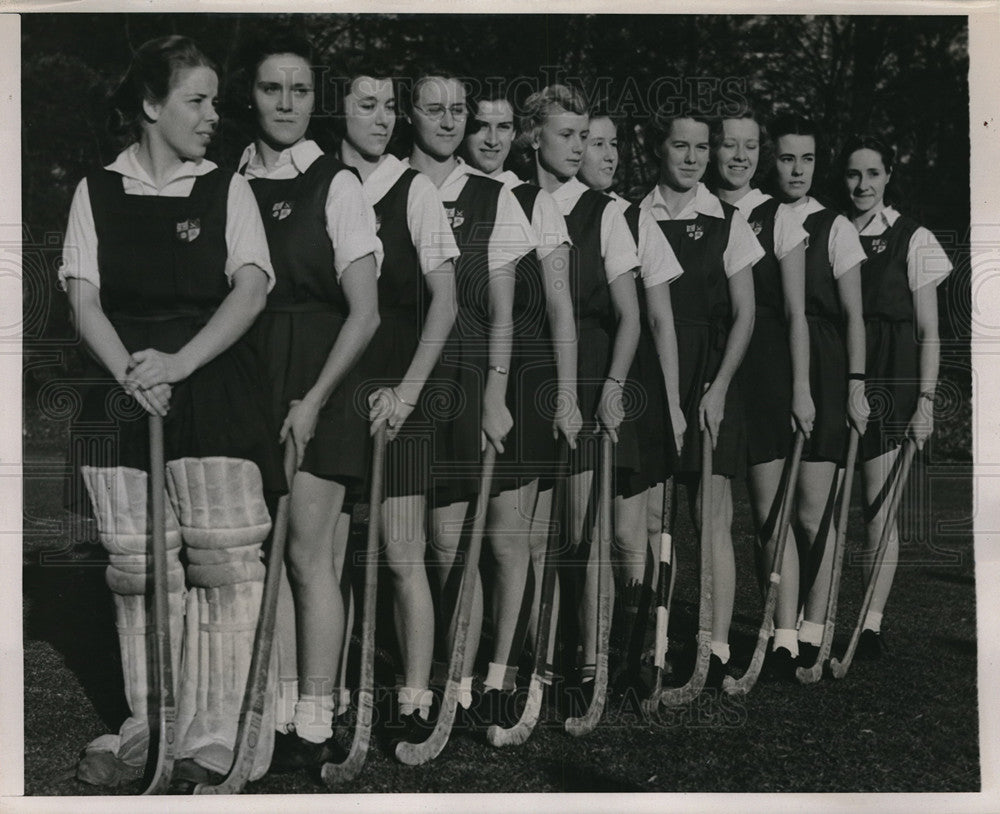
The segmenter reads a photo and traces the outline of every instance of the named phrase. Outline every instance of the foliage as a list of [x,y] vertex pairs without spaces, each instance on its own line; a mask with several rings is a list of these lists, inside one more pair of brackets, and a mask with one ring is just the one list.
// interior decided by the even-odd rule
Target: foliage
[[[579,85],[593,102],[603,101],[623,115],[621,167],[615,188],[629,197],[646,192],[655,177],[655,167],[641,146],[641,126],[657,103],[684,96],[717,112],[749,103],[766,115],[795,108],[812,116],[824,134],[820,170],[830,198],[842,187],[833,169],[834,152],[850,133],[871,130],[895,145],[899,156],[893,182],[904,194],[903,209],[934,230],[952,256],[957,270],[940,290],[942,334],[953,362],[968,365],[970,270],[968,256],[969,204],[968,45],[967,18],[926,16],[462,15],[412,15],[31,14],[22,17],[23,137],[23,209],[27,244],[37,244],[62,232],[75,184],[88,171],[111,160],[119,148],[105,132],[104,98],[127,65],[131,51],[147,39],[169,33],[190,33],[221,65],[223,126],[208,157],[233,167],[252,133],[245,98],[245,78],[239,71],[241,43],[285,26],[307,32],[316,49],[318,65],[334,66],[346,51],[373,57],[404,77],[425,63],[442,64],[476,83],[500,76],[512,81],[518,101],[545,82],[568,81]],[[53,295],[54,275],[47,263],[25,268],[25,313],[44,312],[38,334],[47,338],[69,335],[64,297]],[[330,144],[330,117],[315,116],[313,134],[322,145]],[[41,367],[25,378],[29,391],[46,372]]]

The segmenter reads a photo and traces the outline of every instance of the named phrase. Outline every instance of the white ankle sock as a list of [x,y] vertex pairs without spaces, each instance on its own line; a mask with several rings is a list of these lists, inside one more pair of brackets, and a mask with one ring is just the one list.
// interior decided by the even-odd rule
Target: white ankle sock
[[472,695],[473,676],[466,676],[461,679],[458,700],[459,705],[466,709],[470,709],[473,700]]
[[296,705],[294,718],[292,722],[296,732],[302,739],[314,743],[322,743],[333,735],[332,726],[334,701],[332,694],[320,696],[301,695]]
[[349,710],[351,702],[351,693],[349,689],[345,687],[340,687],[335,692],[335,697],[337,698],[336,709],[336,715],[341,715],[345,713]]
[[419,713],[422,718],[428,719],[433,698],[433,694],[429,689],[408,687],[404,686],[398,690],[397,696],[400,714],[405,715]]
[[506,669],[506,665],[490,661],[484,684],[485,689],[501,690],[504,689]]
[[821,645],[825,626],[819,623],[807,621],[802,621],[799,628],[798,635],[799,642],[816,646]]
[[773,641],[773,651],[783,647],[788,650],[793,657],[798,655],[798,637],[796,629],[788,629],[776,628]]
[[866,615],[863,627],[864,630],[870,630],[876,633],[879,633],[883,614],[879,612],[868,611]]
[[726,642],[711,641],[711,650],[712,654],[717,656],[723,664],[727,663],[730,658],[730,645]]

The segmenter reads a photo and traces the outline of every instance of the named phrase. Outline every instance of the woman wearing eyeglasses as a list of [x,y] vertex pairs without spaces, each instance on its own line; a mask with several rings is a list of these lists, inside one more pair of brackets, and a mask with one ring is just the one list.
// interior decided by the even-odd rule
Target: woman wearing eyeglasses
[[432,372],[455,321],[454,262],[459,253],[436,188],[429,178],[385,151],[397,124],[396,90],[390,71],[377,68],[365,56],[338,76],[340,95],[336,123],[341,139],[340,158],[360,174],[364,191],[377,216],[379,235],[385,254],[378,285],[380,325],[360,365],[369,381],[379,386],[369,396],[373,432],[385,421],[390,442],[386,450],[382,535],[393,588],[393,610],[398,644],[403,658],[403,683],[397,695],[401,739],[416,743],[428,735],[432,697],[429,685],[434,636],[432,595],[424,562],[426,550],[426,503],[433,446],[428,426],[428,389],[433,387]]
[[[478,484],[480,456],[489,442],[501,455],[514,422],[506,402],[512,348],[515,265],[537,242],[532,230],[514,196],[501,183],[485,177],[455,155],[461,145],[469,115],[465,88],[460,80],[444,71],[430,70],[418,74],[408,96],[406,114],[414,133],[409,165],[431,178],[443,202],[460,252],[455,271],[459,308],[456,323],[435,373],[429,410],[435,425],[435,460],[432,469],[431,555],[441,590],[442,626],[449,631],[445,639],[450,647],[455,621],[451,616],[457,595],[459,579],[449,580]],[[464,710],[472,705],[472,670],[482,623],[482,586],[477,574],[459,703]]]

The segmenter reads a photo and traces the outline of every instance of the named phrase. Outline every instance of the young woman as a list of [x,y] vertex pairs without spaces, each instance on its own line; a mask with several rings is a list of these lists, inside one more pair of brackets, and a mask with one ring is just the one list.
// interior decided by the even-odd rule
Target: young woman
[[375,218],[356,175],[335,157],[327,156],[306,136],[315,102],[314,76],[308,43],[285,36],[257,46],[246,63],[258,138],[245,150],[239,165],[255,194],[263,217],[278,282],[254,331],[254,340],[271,386],[271,408],[281,424],[281,440],[290,435],[297,452],[298,470],[292,483],[288,553],[288,574],[294,599],[299,693],[291,723],[277,736],[272,772],[315,766],[335,757],[338,748],[331,739],[339,661],[345,637],[345,613],[336,561],[342,561],[347,534],[335,535],[347,488],[366,477],[368,458],[366,415],[356,407],[356,394],[363,381],[356,364],[379,324],[376,285],[383,250],[375,233]]
[[[276,496],[286,490],[276,433],[265,415],[261,376],[251,349],[241,338],[262,308],[274,279],[260,217],[246,182],[203,158],[219,121],[216,109],[218,82],[215,66],[189,38],[172,35],[143,43],[113,97],[116,130],[132,142],[111,164],[79,182],[70,213],[60,280],[68,294],[72,317],[92,357],[91,385],[83,400],[81,419],[89,424],[113,422],[116,440],[86,446],[82,472],[103,543],[111,556],[106,578],[115,600],[126,692],[131,714],[117,734],[101,736],[87,747],[77,773],[86,782],[112,785],[143,770],[148,744],[148,730],[146,482],[149,458],[146,412],[164,417],[165,458],[168,462],[168,558],[173,662],[179,676],[176,777],[196,783],[229,769],[263,584],[261,545],[270,525],[263,492]],[[186,544],[188,594],[186,613],[181,609],[185,577],[179,560],[180,536]],[[254,776],[265,772],[271,743],[264,740]],[[211,609],[212,631],[205,631]]]
[[515,137],[513,106],[497,88],[477,98],[474,114],[462,147],[471,166],[510,187],[539,240],[534,252],[523,257],[516,270],[514,313],[515,335],[507,399],[513,410],[514,427],[498,460],[487,522],[487,533],[496,565],[496,582],[493,595],[494,649],[484,683],[486,690],[482,717],[502,724],[514,708],[507,697],[515,688],[517,662],[524,639],[524,624],[530,624],[532,614],[523,609],[537,603],[541,561],[533,572],[530,532],[541,480],[550,480],[556,450],[554,441],[560,432],[573,449],[582,422],[576,400],[576,331],[569,285],[569,237],[564,219],[550,195],[535,185],[522,182],[514,173],[503,169]]
[[[778,117],[772,124],[775,153],[775,192],[808,233],[805,267],[805,309],[809,333],[809,381],[815,413],[812,431],[804,451],[799,476],[794,524],[801,562],[801,595],[806,597],[798,639],[779,640],[776,631],[774,660],[781,676],[791,678],[796,661],[811,667],[822,639],[836,530],[835,501],[838,484],[838,468],[843,468],[849,427],[863,433],[869,407],[864,397],[864,324],[861,311],[859,265],[865,256],[847,220],[809,196],[816,164],[817,146],[816,130],[810,121],[794,114]],[[790,617],[790,609],[785,609],[786,618],[776,620],[779,630]]]
[[634,681],[637,676],[645,628],[658,566],[664,481],[672,472],[674,459],[680,454],[686,426],[679,395],[677,344],[670,297],[670,284],[683,273],[671,247],[651,216],[610,190],[619,161],[617,125],[609,114],[594,114],[590,119],[586,148],[578,176],[592,190],[608,193],[625,217],[642,263],[640,275],[643,286],[637,288],[641,320],[641,336],[628,382],[637,391],[627,420],[635,422],[640,443],[640,470],[619,480],[615,509],[615,538],[622,617],[620,643],[627,650],[623,675]]
[[893,582],[899,550],[897,517],[888,517],[883,490],[893,469],[903,438],[912,437],[920,450],[933,432],[933,410],[940,358],[938,327],[937,287],[952,269],[950,261],[933,234],[886,203],[895,159],[894,151],[876,136],[853,138],[842,151],[843,176],[850,199],[851,216],[868,258],[861,269],[862,298],[867,332],[867,368],[869,397],[891,405],[886,411],[872,415],[860,450],[867,507],[867,580],[871,580],[871,563],[884,525],[891,524],[889,542],[857,652],[860,658],[878,658],[885,647],[881,631],[882,614]]
[[[538,242],[516,199],[501,183],[485,177],[455,155],[462,141],[470,111],[463,82],[445,72],[426,70],[417,76],[407,99],[407,117],[414,133],[409,165],[425,174],[440,191],[460,253],[455,273],[459,307],[458,317],[434,377],[449,389],[435,407],[435,448],[438,452],[432,471],[431,554],[441,589],[442,624],[449,634],[441,638],[451,647],[455,620],[453,613],[460,579],[450,579],[458,549],[470,523],[481,471],[480,456],[488,442],[502,455],[514,421],[506,403],[513,334],[514,271],[517,261]],[[472,673],[482,622],[482,586],[477,572],[473,608],[467,637],[465,668],[459,702],[464,710],[472,705]]]
[[639,204],[657,220],[685,272],[673,286],[672,297],[679,358],[679,390],[687,423],[686,438],[674,476],[686,484],[694,518],[701,457],[700,429],[707,427],[713,443],[712,512],[717,521],[713,528],[713,623],[709,683],[718,687],[729,657],[728,637],[735,591],[735,567],[731,533],[732,513],[731,479],[742,473],[746,455],[742,399],[736,373],[747,348],[754,324],[754,295],[751,268],[764,254],[744,216],[735,208],[718,200],[701,182],[709,161],[709,121],[688,110],[660,109],[652,116],[648,143],[659,163],[659,183]]
[[[778,520],[783,496],[782,476],[791,446],[793,425],[809,436],[815,416],[809,385],[809,331],[805,314],[805,250],[807,235],[797,218],[777,199],[751,185],[759,163],[763,135],[761,126],[752,111],[723,120],[714,142],[712,172],[714,190],[721,200],[736,207],[749,223],[766,253],[753,267],[755,306],[754,328],[741,369],[747,430],[748,485],[758,540],[758,569],[766,586],[775,549]],[[775,616],[774,657],[768,659],[768,672],[788,673],[788,656],[798,655],[797,631],[799,595],[797,550],[794,544],[785,547]]]
[[[609,197],[592,190],[576,178],[586,149],[589,124],[588,108],[580,91],[555,83],[529,96],[525,103],[519,140],[533,153],[537,185],[553,197],[566,222],[573,245],[570,257],[570,286],[577,323],[577,395],[584,424],[581,439],[606,431],[617,445],[615,466],[629,474],[639,467],[638,441],[633,425],[624,424],[623,391],[639,338],[640,326],[638,302],[632,273],[640,264],[624,215]],[[578,615],[582,641],[582,657],[579,669],[584,701],[592,691],[596,662],[597,634],[597,544],[590,544],[588,552],[580,552],[585,535],[596,542],[595,529],[584,530],[598,445],[593,437],[579,443],[572,458],[569,491],[571,506],[571,557],[587,557],[579,595]]]
[[388,71],[361,67],[345,69],[338,118],[341,160],[359,173],[369,204],[374,207],[385,255],[379,280],[380,325],[360,365],[377,389],[369,397],[373,432],[385,421],[388,435],[382,526],[385,555],[394,586],[393,613],[404,669],[404,682],[396,695],[405,741],[416,742],[427,735],[432,697],[429,685],[434,639],[434,611],[426,567],[426,505],[432,450],[425,387],[455,320],[456,301],[454,263],[459,253],[437,190],[429,179],[385,151],[397,124],[396,90]]

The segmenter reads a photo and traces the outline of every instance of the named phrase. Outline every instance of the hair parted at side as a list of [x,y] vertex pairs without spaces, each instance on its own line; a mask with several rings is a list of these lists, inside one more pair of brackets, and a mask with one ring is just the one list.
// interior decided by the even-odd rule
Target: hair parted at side
[[421,89],[427,84],[436,80],[456,80],[467,90],[467,83],[466,78],[461,76],[455,71],[444,65],[433,63],[417,66],[412,72],[412,80],[408,87],[400,94],[404,112],[408,115],[412,116],[415,103],[419,101]]
[[518,148],[527,149],[535,142],[547,117],[554,111],[566,112],[581,115],[589,115],[589,107],[585,96],[577,87],[556,83],[547,86],[529,95],[522,106],[519,119]]
[[381,57],[356,48],[338,49],[332,61],[331,68],[330,85],[333,91],[332,118],[332,129],[338,139],[343,138],[345,130],[346,99],[351,92],[354,81],[361,77],[391,81],[396,102],[399,106],[401,93],[401,78],[397,69],[385,56]]
[[841,170],[845,169],[850,156],[855,152],[862,149],[868,149],[878,153],[881,157],[885,170],[887,174],[892,172],[895,160],[895,150],[878,137],[871,134],[856,134],[847,140],[839,156],[838,166]]
[[686,99],[672,99],[661,105],[654,111],[644,129],[646,147],[649,154],[653,159],[658,159],[661,146],[670,135],[674,122],[683,119],[689,119],[706,125],[711,133],[718,118],[717,116],[707,114],[690,100]]
[[770,130],[772,138],[776,140],[782,136],[790,135],[805,136],[810,136],[819,141],[819,132],[814,122],[805,116],[795,113],[783,113],[775,117],[771,123]]
[[130,141],[137,141],[141,136],[142,124],[146,119],[143,109],[143,101],[158,102],[164,101],[176,83],[178,73],[186,69],[206,67],[218,74],[218,67],[199,47],[191,38],[179,35],[171,35],[147,41],[136,50],[129,67],[112,93],[110,99],[111,109],[107,126],[113,135],[126,138]]

